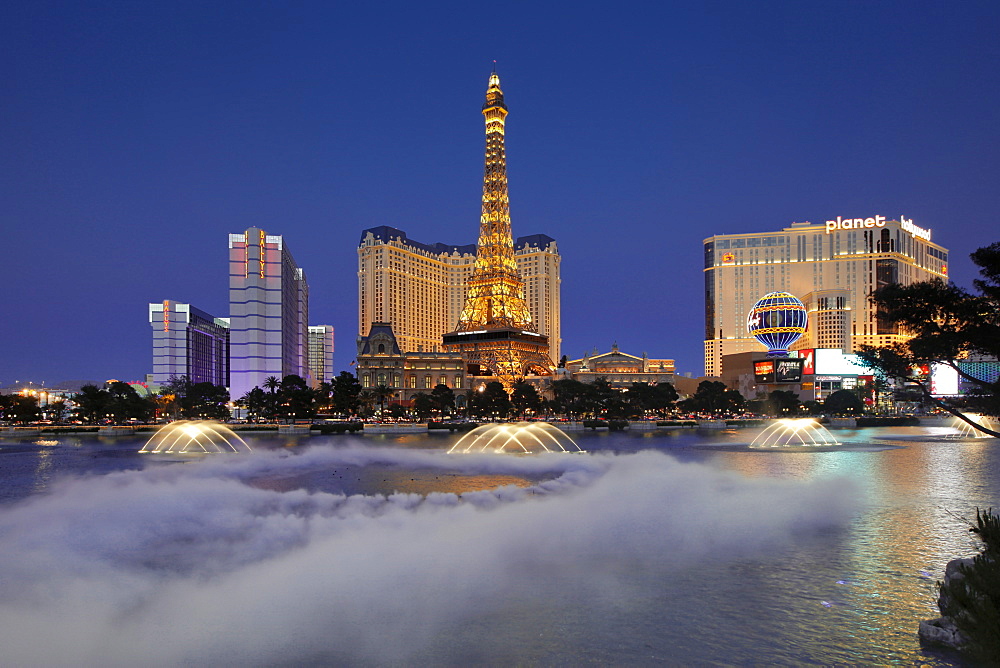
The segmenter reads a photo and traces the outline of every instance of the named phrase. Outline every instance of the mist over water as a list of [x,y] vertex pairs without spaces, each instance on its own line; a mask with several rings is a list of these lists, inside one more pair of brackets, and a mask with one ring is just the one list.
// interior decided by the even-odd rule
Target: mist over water
[[[586,618],[587,612],[632,614],[650,597],[650,584],[667,592],[706,561],[731,567],[785,553],[848,528],[859,511],[859,486],[848,476],[833,475],[805,480],[751,476],[703,463],[683,462],[660,452],[543,456],[445,455],[441,452],[359,444],[348,447],[316,447],[201,460],[55,481],[48,492],[0,509],[0,552],[5,558],[0,587],[0,646],[7,665],[261,665],[344,662],[376,663],[486,661],[469,640],[478,634],[518,632],[523,652],[511,656],[553,662],[557,645],[535,649],[523,645],[526,638],[561,635],[567,661],[577,633],[587,630],[564,622]],[[391,475],[398,471],[517,479],[520,484],[469,492],[350,494],[304,489],[293,482],[318,471],[332,479],[346,471]],[[690,582],[678,588],[678,605],[693,591]]]

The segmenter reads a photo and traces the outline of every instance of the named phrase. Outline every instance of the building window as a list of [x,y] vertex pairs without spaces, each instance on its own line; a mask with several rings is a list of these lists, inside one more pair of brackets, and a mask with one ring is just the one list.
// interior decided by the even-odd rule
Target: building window
[[386,384],[386,375],[383,373],[379,373],[377,377],[378,379],[378,385],[382,386]]
[[367,374],[363,374],[362,379],[362,384],[364,388],[368,388],[371,387],[371,382],[370,375],[366,373]]
[[439,377],[439,384],[447,386],[447,377],[443,375]]
[[414,389],[416,388],[417,384],[417,379],[415,375],[410,375],[408,378],[408,384],[409,388]]
[[401,387],[401,379],[400,374],[394,374],[393,377],[393,382],[392,386],[397,388]]
[[463,384],[463,380],[461,375],[459,375],[455,377],[454,382],[454,388],[457,389],[462,389]]
[[432,377],[429,375],[425,375],[424,378],[424,388],[427,389],[431,389],[432,387]]

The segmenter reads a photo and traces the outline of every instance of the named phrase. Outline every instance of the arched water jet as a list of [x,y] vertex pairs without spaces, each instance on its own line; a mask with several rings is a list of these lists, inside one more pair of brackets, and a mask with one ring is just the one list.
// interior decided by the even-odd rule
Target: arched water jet
[[449,449],[448,453],[493,451],[498,453],[507,451],[509,445],[514,452],[525,454],[537,452],[585,452],[564,432],[551,424],[538,422],[520,422],[514,423],[483,425],[467,433]]
[[144,453],[195,454],[233,452],[252,452],[250,446],[232,430],[222,424],[212,421],[192,421],[182,420],[165,425],[154,434],[139,452]]
[[[976,428],[957,417],[954,417],[952,426],[959,431],[956,437],[969,438],[991,438],[994,436]],[[967,412],[966,417],[976,424],[990,430],[997,431],[997,426],[995,421],[989,416]]]
[[767,448],[804,446],[808,447],[823,446],[835,446],[840,444],[827,429],[816,420],[811,418],[797,418],[777,420],[760,433],[748,447],[753,448]]

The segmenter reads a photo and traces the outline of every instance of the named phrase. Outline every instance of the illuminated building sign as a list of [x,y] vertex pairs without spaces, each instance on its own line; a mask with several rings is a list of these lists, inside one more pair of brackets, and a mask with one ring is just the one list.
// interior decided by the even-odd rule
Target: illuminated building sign
[[723,254],[721,259],[723,264],[735,264],[735,255],[732,253],[726,252],[728,253]]
[[771,383],[775,382],[775,360],[764,360],[760,361],[754,362],[754,370],[755,382],[760,383]]
[[921,238],[930,241],[931,235],[931,230],[922,228],[914,225],[912,219],[907,220],[906,218],[901,216],[900,219],[901,226],[903,230],[909,232],[914,238]]
[[[872,228],[883,228],[886,223],[886,216],[878,216],[863,218],[843,218],[839,216],[834,220],[825,220],[826,233],[829,234],[833,231]],[[903,231],[908,232],[914,237],[930,241],[931,237],[931,230],[914,225],[912,220],[900,215],[899,221]]]
[[834,220],[827,220],[825,224],[827,234],[833,231],[866,228],[885,227],[885,216],[878,216],[866,218],[849,218],[843,219],[839,216]]
[[775,378],[777,382],[800,382],[803,374],[804,360],[798,358],[776,359],[775,366]]

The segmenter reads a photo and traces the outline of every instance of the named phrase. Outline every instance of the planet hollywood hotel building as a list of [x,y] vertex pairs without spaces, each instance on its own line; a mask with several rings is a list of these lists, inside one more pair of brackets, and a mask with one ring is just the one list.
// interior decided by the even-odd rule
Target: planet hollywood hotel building
[[808,330],[792,349],[839,349],[848,354],[862,344],[883,346],[909,338],[881,320],[866,298],[877,288],[894,283],[907,284],[938,278],[947,280],[948,251],[931,241],[931,231],[904,217],[892,221],[882,214],[860,218],[837,217],[822,224],[796,223],[777,232],[717,235],[704,240],[705,310],[705,376],[720,376],[723,356],[764,350],[746,331],[747,314],[760,297],[772,291],[786,291],[800,298],[806,306],[809,317]]

